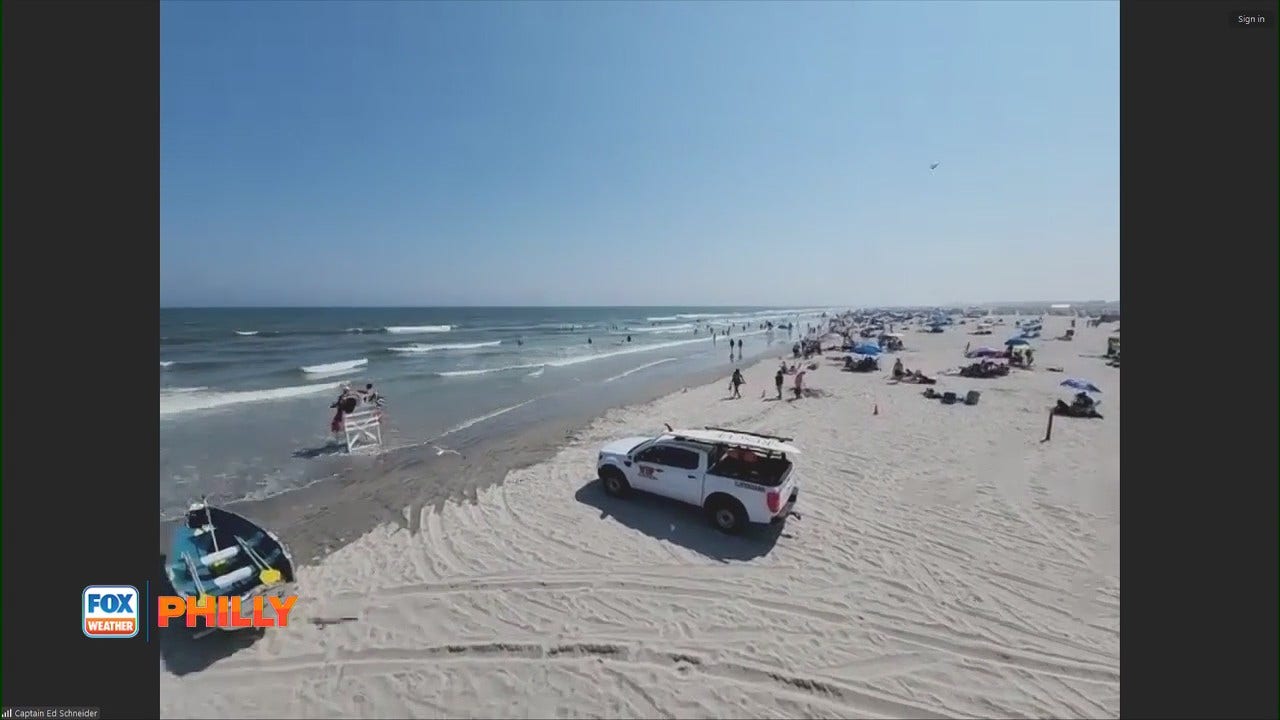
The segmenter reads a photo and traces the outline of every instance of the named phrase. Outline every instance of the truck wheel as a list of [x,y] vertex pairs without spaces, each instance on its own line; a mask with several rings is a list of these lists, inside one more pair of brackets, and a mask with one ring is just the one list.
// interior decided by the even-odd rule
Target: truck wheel
[[746,520],[745,510],[737,501],[729,499],[719,499],[707,505],[707,511],[713,525],[722,532],[729,534],[737,534],[745,524]]
[[599,478],[606,493],[611,496],[616,497],[623,497],[627,495],[630,489],[629,484],[621,472],[613,468],[607,468],[600,473]]

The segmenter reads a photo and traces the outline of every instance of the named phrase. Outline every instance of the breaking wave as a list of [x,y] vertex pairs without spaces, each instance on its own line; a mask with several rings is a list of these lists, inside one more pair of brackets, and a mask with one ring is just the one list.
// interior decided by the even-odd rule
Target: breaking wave
[[389,347],[388,350],[395,353],[416,354],[438,351],[459,350],[466,350],[500,346],[502,341],[488,341],[473,343],[417,344],[405,346]]
[[204,388],[177,388],[162,390],[160,394],[160,416],[165,417],[193,411],[207,410],[239,404],[290,399],[304,396],[319,392],[336,390],[341,384],[336,382],[248,391],[209,391]]
[[330,374],[350,371],[368,364],[367,358],[362,358],[356,360],[344,361],[311,366],[304,366],[300,368],[303,373],[312,374]]
[[[711,342],[711,336],[704,336],[696,338],[642,345],[606,352],[587,354],[558,359],[488,368],[444,371],[435,374],[441,377],[468,377],[520,370],[535,370],[548,367],[561,368],[626,355],[694,344]],[[753,335],[763,331],[756,331],[742,335]]]
[[673,325],[662,325],[650,327],[640,327],[630,328],[624,331],[616,331],[612,334],[647,333],[658,333],[688,331],[696,329],[696,325],[688,323]]
[[452,330],[452,325],[426,325],[422,326],[388,326],[384,328],[385,332],[393,334],[416,334],[425,333],[448,332]]

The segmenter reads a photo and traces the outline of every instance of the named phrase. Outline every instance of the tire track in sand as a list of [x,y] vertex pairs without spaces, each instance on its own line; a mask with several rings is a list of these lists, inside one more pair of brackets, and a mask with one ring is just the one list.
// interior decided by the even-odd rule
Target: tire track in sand
[[593,658],[600,662],[622,664],[644,664],[679,668],[725,682],[743,685],[771,684],[774,693],[785,693],[811,701],[822,701],[859,716],[871,715],[936,719],[952,717],[935,709],[912,704],[868,690],[856,688],[839,679],[750,662],[710,660],[694,652],[666,651],[601,642],[584,641],[549,645],[529,643],[486,643],[438,645],[419,648],[382,648],[359,651],[340,650],[325,654],[318,653],[275,659],[269,663],[238,663],[210,671],[219,680],[235,684],[251,677],[272,678],[273,683],[284,683],[294,678],[314,677],[319,671],[336,666],[346,677],[389,674],[403,671],[406,665],[470,662],[576,662]]
[[443,522],[442,513],[433,511],[426,516],[427,525],[426,546],[423,551],[436,558],[445,574],[440,577],[447,577],[451,575],[466,575],[466,567],[458,558],[452,550],[452,545],[447,538],[442,526]]
[[[690,598],[702,601],[723,602],[737,601],[788,616],[805,618],[844,626],[850,622],[849,615],[806,606],[802,603],[733,594],[720,585],[704,585],[682,577],[678,583],[670,576],[637,573],[602,577],[598,574],[583,573],[556,575],[545,573],[533,577],[487,580],[458,580],[450,582],[414,584],[377,589],[377,598],[396,599],[418,597],[427,598],[481,592],[503,592],[513,590],[554,591],[622,591],[639,594]],[[333,600],[351,600],[368,596],[364,593],[351,592],[336,596]],[[786,596],[780,589],[777,596]]]

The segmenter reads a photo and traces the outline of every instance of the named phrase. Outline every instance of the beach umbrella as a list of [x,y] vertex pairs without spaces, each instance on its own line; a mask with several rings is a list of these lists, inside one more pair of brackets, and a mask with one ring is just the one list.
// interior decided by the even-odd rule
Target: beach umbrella
[[877,344],[863,342],[861,343],[856,343],[853,347],[853,352],[858,354],[874,356],[880,354],[881,350]]
[[970,351],[966,355],[967,358],[989,357],[1001,356],[1005,353],[1003,351],[988,347],[981,347]]
[[1087,380],[1076,378],[1069,378],[1060,383],[1061,386],[1066,387],[1085,392],[1099,393],[1103,392],[1097,386]]
[[1005,346],[1011,346],[1030,345],[1029,341],[1024,337],[1014,337],[1006,341]]

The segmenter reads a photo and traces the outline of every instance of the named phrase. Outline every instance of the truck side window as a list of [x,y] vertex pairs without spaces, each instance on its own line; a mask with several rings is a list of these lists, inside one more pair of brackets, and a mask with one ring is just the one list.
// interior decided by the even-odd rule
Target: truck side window
[[665,464],[664,449],[662,446],[653,446],[637,454],[636,461],[658,464]]
[[665,457],[666,463],[671,466],[683,469],[694,470],[698,468],[700,463],[700,459],[697,453],[683,448],[670,447],[666,449]]

